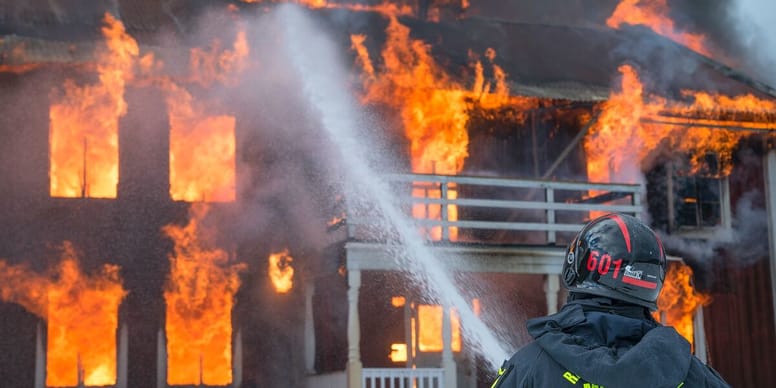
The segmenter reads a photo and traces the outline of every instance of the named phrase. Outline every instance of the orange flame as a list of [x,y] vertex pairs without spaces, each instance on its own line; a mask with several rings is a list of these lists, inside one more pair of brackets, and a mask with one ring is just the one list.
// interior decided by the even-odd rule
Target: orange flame
[[[418,305],[418,329],[419,333],[418,340],[418,350],[424,352],[438,352],[443,350],[442,326],[443,312],[442,307],[437,305]],[[452,333],[451,344],[452,351],[459,352],[461,348],[460,321],[457,312],[451,310],[450,319],[451,317],[451,329]]]
[[248,66],[247,59],[250,52],[245,31],[240,29],[237,34],[232,50],[222,50],[220,41],[214,41],[210,46],[210,50],[206,50],[199,48],[193,48],[191,52],[190,65],[192,77],[192,81],[206,87],[211,85],[215,82],[219,82],[223,84],[232,85],[237,82],[232,76],[241,72]]
[[[507,105],[529,107],[537,105],[537,100],[511,96],[505,81],[506,75],[500,67],[494,66],[496,85],[492,92],[490,83],[485,82],[482,65],[478,60],[475,65],[475,82],[470,90],[452,79],[435,61],[430,53],[430,46],[420,40],[410,39],[409,28],[399,23],[395,16],[391,16],[386,30],[387,38],[382,54],[382,66],[379,70],[375,68],[364,44],[366,38],[362,35],[351,35],[352,47],[357,55],[357,63],[361,66],[364,92],[362,99],[363,104],[381,104],[396,110],[401,118],[405,135],[409,142],[412,172],[454,175],[460,172],[468,155],[469,136],[467,130],[470,110],[477,106],[484,109],[493,109]],[[442,206],[419,204],[413,207],[413,216],[417,218],[440,219]],[[439,187],[416,187],[411,194],[415,197],[428,198],[442,198]],[[448,220],[453,221],[458,219],[456,206],[448,205]],[[432,240],[441,239],[441,228],[435,227],[428,232]],[[448,192],[448,199],[455,199],[458,193],[452,186]],[[450,228],[450,240],[457,240],[457,228]],[[487,54],[492,61],[495,51],[489,49]]]
[[293,281],[294,269],[291,265],[293,259],[289,254],[288,248],[283,250],[283,251],[271,254],[269,257],[269,263],[268,273],[272,283],[277,293],[288,293],[293,287]]
[[105,264],[98,273],[91,276],[85,275],[80,268],[75,248],[67,241],[63,245],[62,259],[58,266],[47,275],[36,274],[23,265],[10,265],[0,259],[0,296],[2,300],[19,304],[29,311],[48,321],[46,386],[79,386],[79,375],[86,386],[97,386],[112,385],[116,383],[116,332],[118,325],[118,308],[125,294],[119,274],[119,266]]
[[402,343],[403,344],[398,344],[394,343],[396,344],[391,344],[391,352],[389,355],[389,359],[393,362],[407,362],[407,345]]
[[232,322],[231,318],[234,296],[240,285],[238,273],[245,265],[230,263],[229,255],[223,250],[217,248],[212,244],[213,235],[201,225],[209,209],[205,204],[195,204],[191,206],[189,223],[185,226],[167,225],[162,231],[175,242],[174,255],[169,256],[171,268],[164,294],[166,305],[166,328],[168,361],[167,382],[171,385],[194,385],[202,383],[209,385],[226,385],[232,382]]
[[187,90],[173,83],[165,83],[167,93],[166,100],[168,108],[170,131],[170,194],[172,199],[193,202],[199,201],[218,202],[230,202],[236,199],[235,147],[235,117],[231,115],[208,115],[206,107],[201,103],[195,100]]
[[703,294],[695,290],[692,284],[693,271],[689,266],[679,263],[671,263],[668,268],[664,285],[658,300],[658,311],[654,313],[659,321],[664,317],[664,324],[674,327],[680,334],[692,344],[694,343],[693,317],[696,310],[701,307],[710,303],[711,299],[708,295]]
[[122,23],[106,12],[102,31],[107,43],[107,50],[99,53],[97,67],[99,82],[91,85],[79,86],[72,80],[65,81],[63,94],[58,96],[52,95],[53,102],[50,108],[50,195],[60,197],[91,197],[116,198],[118,178],[118,119],[126,113],[126,103],[123,97],[126,82],[132,78],[133,66],[139,50],[136,42],[125,31]]
[[[646,94],[636,70],[627,64],[619,67],[622,78],[620,89],[611,93],[609,100],[602,104],[599,118],[584,140],[584,146],[587,157],[587,172],[590,181],[605,182],[638,183],[642,163],[661,145],[691,155],[692,171],[698,171],[705,155],[710,151],[718,155],[722,168],[719,175],[728,175],[732,167],[732,151],[741,139],[747,135],[747,131],[707,127],[711,125],[737,125],[749,128],[775,129],[767,120],[776,112],[776,103],[749,95],[732,97],[688,90],[682,92],[684,97],[694,101],[688,102],[669,101],[662,97]],[[730,112],[744,114],[752,119],[766,121],[745,123],[724,119]],[[691,118],[687,119],[676,119],[677,116]]]
[[685,46],[697,52],[710,57],[711,55],[705,35],[678,31],[669,15],[669,8],[666,0],[621,0],[612,14],[607,20],[607,25],[612,28],[618,29],[624,24],[647,26],[657,33]]

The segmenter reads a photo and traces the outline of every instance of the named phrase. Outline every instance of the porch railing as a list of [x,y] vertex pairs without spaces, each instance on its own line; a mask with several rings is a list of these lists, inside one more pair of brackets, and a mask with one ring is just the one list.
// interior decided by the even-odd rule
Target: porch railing
[[[512,231],[544,233],[544,240],[537,243],[555,244],[559,233],[576,233],[595,212],[600,213],[619,212],[638,216],[642,211],[641,195],[644,186],[636,184],[613,184],[458,176],[407,174],[392,174],[385,176],[393,192],[390,194],[407,213],[411,213],[415,222],[432,240],[441,241],[459,240],[456,236],[459,232],[463,234],[478,230],[490,230],[492,234],[502,234],[492,242],[501,243],[512,243],[503,235]],[[375,221],[369,211],[348,209],[347,220],[349,237],[358,239],[359,228],[366,228]]]
[[364,368],[362,371],[362,388],[444,388],[443,379],[443,369],[439,368],[418,368],[414,369],[406,368]]

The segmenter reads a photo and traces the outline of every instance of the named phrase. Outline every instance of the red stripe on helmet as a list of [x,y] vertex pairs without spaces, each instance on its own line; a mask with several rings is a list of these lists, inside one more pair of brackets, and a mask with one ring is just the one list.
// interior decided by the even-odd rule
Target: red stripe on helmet
[[614,220],[618,225],[622,233],[625,240],[626,246],[629,253],[631,252],[631,243],[630,236],[628,231],[627,226],[623,220],[618,214],[613,214],[608,217]]
[[623,276],[622,281],[629,284],[644,288],[655,289],[657,288],[657,283],[654,283],[642,280],[627,276]]

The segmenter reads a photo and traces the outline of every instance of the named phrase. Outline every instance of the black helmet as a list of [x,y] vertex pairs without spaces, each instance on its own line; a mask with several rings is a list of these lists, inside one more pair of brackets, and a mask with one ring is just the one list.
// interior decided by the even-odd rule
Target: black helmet
[[628,302],[646,307],[653,311],[657,309],[656,301],[664,281],[666,270],[666,256],[661,242],[651,229],[635,217],[621,214],[610,214],[591,221],[581,230],[568,247],[566,258],[563,264],[562,274],[565,286],[570,292],[597,295]]

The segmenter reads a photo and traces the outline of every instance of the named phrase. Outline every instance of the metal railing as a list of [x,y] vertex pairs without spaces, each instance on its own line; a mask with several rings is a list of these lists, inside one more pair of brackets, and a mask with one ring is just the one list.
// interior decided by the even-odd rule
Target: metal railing
[[362,371],[362,388],[444,388],[443,379],[443,369],[439,368],[417,368],[413,369],[407,368],[364,368]]
[[[642,212],[641,195],[643,187],[637,184],[609,184],[481,177],[408,174],[392,174],[386,176],[398,204],[408,213],[412,214],[414,221],[428,235],[429,239],[439,241],[462,241],[454,235],[475,230],[538,232],[543,232],[545,240],[540,243],[555,244],[559,233],[576,233],[593,212],[605,213],[619,212],[637,216]],[[353,211],[349,208],[347,219],[349,237],[358,239],[358,227],[371,225],[369,211]],[[492,243],[509,243],[508,239],[496,237]]]

